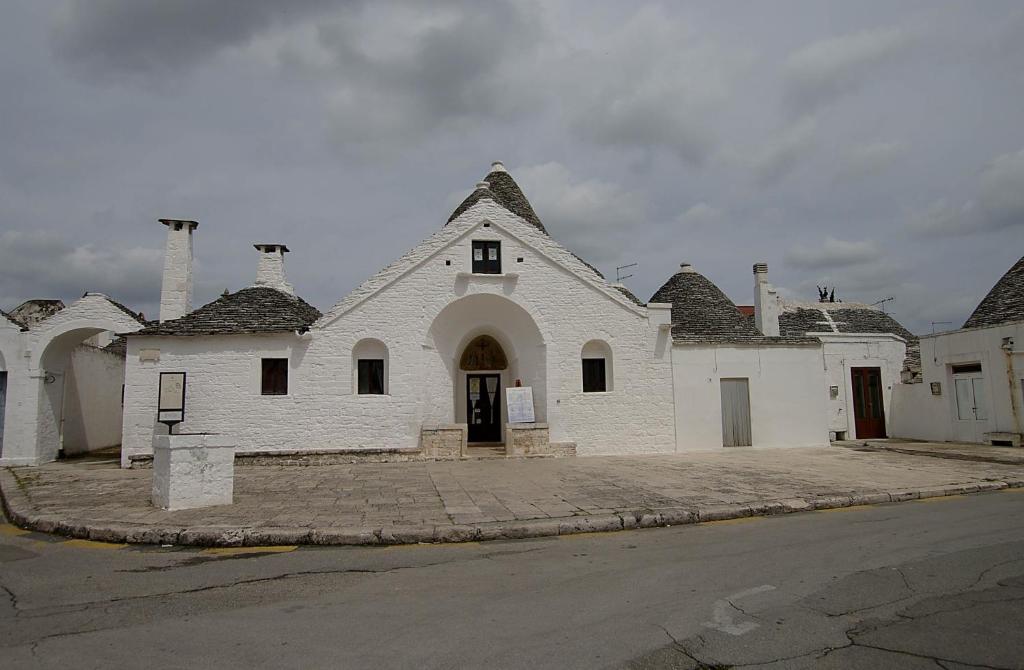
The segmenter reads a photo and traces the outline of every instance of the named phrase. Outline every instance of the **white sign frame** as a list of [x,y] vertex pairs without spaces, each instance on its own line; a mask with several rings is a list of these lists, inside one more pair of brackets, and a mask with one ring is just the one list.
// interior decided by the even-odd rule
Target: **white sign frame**
[[508,423],[513,424],[536,423],[532,387],[508,387],[505,391],[507,410]]

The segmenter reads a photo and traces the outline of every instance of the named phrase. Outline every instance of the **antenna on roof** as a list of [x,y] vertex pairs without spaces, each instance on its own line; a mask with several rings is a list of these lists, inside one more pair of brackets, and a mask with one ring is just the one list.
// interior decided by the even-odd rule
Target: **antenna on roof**
[[633,273],[627,274],[622,274],[622,271],[630,268],[634,268],[638,266],[638,263],[634,262],[623,266],[616,266],[616,283],[620,283],[624,280],[633,277]]
[[932,321],[931,324],[932,334],[934,335],[936,333],[935,326],[938,325],[951,325],[954,323],[951,321]]
[[886,313],[885,303],[891,301],[895,301],[895,297],[889,296],[881,299],[871,304],[872,306],[881,305],[883,313]]

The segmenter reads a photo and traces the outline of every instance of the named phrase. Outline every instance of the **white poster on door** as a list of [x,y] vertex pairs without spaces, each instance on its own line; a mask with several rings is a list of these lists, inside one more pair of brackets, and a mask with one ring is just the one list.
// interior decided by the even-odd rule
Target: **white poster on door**
[[511,387],[506,390],[506,397],[508,413],[508,422],[513,424],[520,423],[534,423],[535,419],[532,389],[531,387]]

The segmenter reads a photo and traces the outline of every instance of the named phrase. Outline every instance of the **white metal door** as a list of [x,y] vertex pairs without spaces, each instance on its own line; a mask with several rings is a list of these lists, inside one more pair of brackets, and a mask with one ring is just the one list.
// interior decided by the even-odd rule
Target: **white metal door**
[[723,430],[723,446],[752,446],[748,378],[737,378],[735,379],[721,379],[722,422]]
[[979,443],[984,441],[983,435],[988,426],[988,418],[984,378],[978,365],[978,371],[954,373],[953,377],[955,402],[954,413],[954,440]]

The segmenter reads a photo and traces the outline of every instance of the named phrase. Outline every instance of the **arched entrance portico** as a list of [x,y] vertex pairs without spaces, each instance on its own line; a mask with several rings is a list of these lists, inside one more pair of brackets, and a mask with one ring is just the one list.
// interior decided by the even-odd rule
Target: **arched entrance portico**
[[[142,327],[140,319],[102,294],[87,293],[79,300],[32,326],[24,334],[25,356],[23,366],[8,376],[8,410],[5,417],[5,437],[0,455],[0,465],[34,465],[53,460],[58,456],[61,444],[61,419],[69,414],[65,405],[67,388],[66,384],[71,368],[72,351],[89,338],[103,332],[118,333],[135,331]],[[120,411],[121,387],[123,380],[123,362],[120,368],[121,378],[107,388],[100,388],[94,383],[87,384],[91,400],[100,393],[111,398],[111,406]]]
[[545,340],[535,320],[522,306],[503,296],[492,294],[472,294],[449,303],[434,319],[429,329],[425,349],[434,351],[425,369],[424,386],[431,389],[426,420],[471,425],[471,439],[476,436],[473,428],[475,411],[492,413],[496,404],[498,411],[488,416],[499,417],[498,433],[491,432],[485,441],[502,441],[504,437],[505,410],[504,405],[505,389],[519,383],[532,388],[537,422],[547,421],[547,366]]

